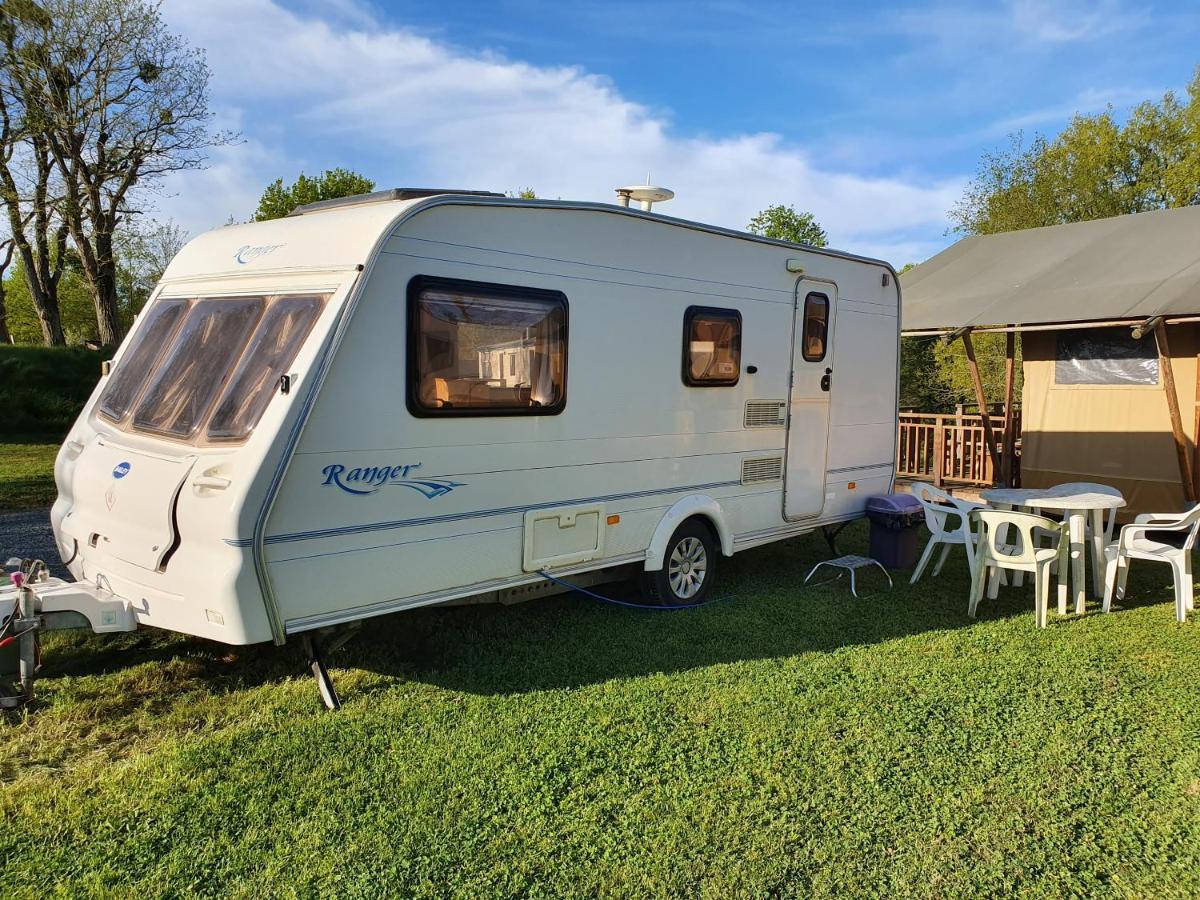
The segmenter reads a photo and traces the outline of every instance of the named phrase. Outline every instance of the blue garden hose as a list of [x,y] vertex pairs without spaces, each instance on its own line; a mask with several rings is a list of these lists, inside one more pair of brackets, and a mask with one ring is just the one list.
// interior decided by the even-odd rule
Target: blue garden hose
[[697,603],[678,605],[666,605],[642,604],[619,600],[601,595],[580,586],[574,585],[550,574],[545,570],[541,570],[537,573],[548,581],[601,602],[627,608],[651,611],[678,611],[695,609],[726,600],[736,599],[733,597],[718,597]]

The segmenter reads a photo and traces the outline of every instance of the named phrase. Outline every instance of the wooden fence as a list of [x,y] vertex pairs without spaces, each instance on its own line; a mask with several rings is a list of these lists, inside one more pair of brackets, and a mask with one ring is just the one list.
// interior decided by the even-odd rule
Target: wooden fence
[[[996,483],[993,461],[985,440],[982,418],[979,414],[944,414],[900,413],[897,458],[897,477],[932,481],[937,487],[945,483],[969,484],[990,486]],[[992,419],[994,440],[998,458],[1003,456],[1003,417]],[[1020,435],[1020,410],[1014,409],[1013,435]],[[1019,484],[1019,452],[1014,454],[1014,484]]]

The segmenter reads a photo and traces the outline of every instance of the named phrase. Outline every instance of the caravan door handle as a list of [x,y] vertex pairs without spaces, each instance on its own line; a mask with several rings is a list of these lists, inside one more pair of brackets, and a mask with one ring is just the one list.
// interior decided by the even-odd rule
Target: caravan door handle
[[821,390],[827,392],[831,389],[832,368],[826,368],[825,372],[821,380],[820,385]]
[[199,489],[222,490],[228,488],[231,483],[231,479],[213,475],[200,475],[192,480],[192,486]]

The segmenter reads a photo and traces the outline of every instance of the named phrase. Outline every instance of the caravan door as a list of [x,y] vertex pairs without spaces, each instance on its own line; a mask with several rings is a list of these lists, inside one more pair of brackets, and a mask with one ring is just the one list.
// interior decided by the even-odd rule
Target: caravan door
[[833,282],[803,278],[796,285],[784,494],[784,518],[789,520],[819,516],[825,503],[825,473],[830,420],[831,394],[833,389],[832,344],[838,287]]

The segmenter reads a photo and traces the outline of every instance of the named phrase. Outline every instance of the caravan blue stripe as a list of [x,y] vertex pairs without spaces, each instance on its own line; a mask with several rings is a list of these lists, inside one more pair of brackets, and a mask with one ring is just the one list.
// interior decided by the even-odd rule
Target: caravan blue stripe
[[[423,517],[267,536],[264,543],[274,544],[317,539],[409,527],[521,513],[531,510],[544,509],[567,505],[633,499],[687,491],[702,490],[741,485],[741,481],[726,481],[590,497],[435,516]],[[253,541],[249,538],[236,539],[225,539],[226,544],[239,547],[249,547]]]

